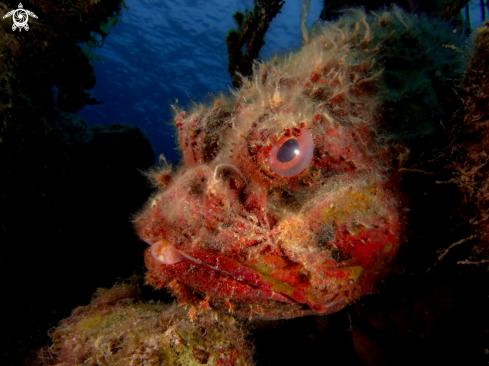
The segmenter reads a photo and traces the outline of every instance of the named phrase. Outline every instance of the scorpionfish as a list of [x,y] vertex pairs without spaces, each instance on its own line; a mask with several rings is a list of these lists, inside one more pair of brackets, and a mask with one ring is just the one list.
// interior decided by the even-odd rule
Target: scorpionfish
[[[426,61],[427,48],[421,42],[431,34],[443,34],[440,27],[394,7],[377,14],[358,9],[351,10],[334,23],[324,23],[314,28],[309,42],[293,53],[256,64],[253,76],[243,80],[243,86],[229,95],[219,94],[211,105],[200,105],[187,112],[175,107],[175,122],[182,159],[176,170],[164,166],[149,173],[159,189],[133,220],[139,237],[149,245],[145,253],[148,283],[157,288],[165,287],[194,313],[214,308],[248,318],[275,319],[336,312],[361,296],[375,291],[376,282],[386,274],[405,236],[405,205],[401,191],[399,170],[409,151],[393,129],[385,127],[392,116],[414,121],[415,107],[412,116],[391,112],[402,97],[427,85],[422,68],[411,78],[395,76],[396,67],[404,66],[403,75],[407,75],[418,59]],[[449,62],[455,52],[442,48],[439,39],[438,64],[430,67],[440,70],[440,63]],[[419,123],[404,128],[406,134],[431,128],[421,118]],[[437,119],[437,101],[426,94],[424,102]]]

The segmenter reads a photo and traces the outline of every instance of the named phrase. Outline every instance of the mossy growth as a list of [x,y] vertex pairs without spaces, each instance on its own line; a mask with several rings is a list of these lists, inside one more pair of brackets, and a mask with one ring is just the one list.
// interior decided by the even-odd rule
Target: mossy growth
[[455,184],[464,195],[464,207],[462,211],[466,221],[470,224],[474,233],[478,238],[472,249],[473,256],[471,260],[459,261],[459,264],[482,264],[487,265],[489,261],[489,143],[489,88],[488,84],[489,66],[487,62],[489,55],[489,23],[486,23],[475,31],[474,45],[475,51],[470,58],[466,75],[459,92],[459,96],[463,103],[460,109],[453,118],[457,122],[450,130],[450,142],[445,152],[448,168],[451,172],[451,179],[438,183],[446,183]]
[[[447,123],[459,104],[454,89],[462,79],[466,61],[460,52],[445,46],[450,45],[460,50],[465,49],[465,37],[456,31],[446,22],[423,14],[419,15],[406,12],[395,5],[367,13],[361,9],[343,11],[343,16],[333,23],[326,23],[326,29],[331,29],[335,26],[341,30],[335,37],[335,41],[350,37],[364,41],[354,49],[350,49],[343,61],[347,64],[354,64],[362,60],[369,60],[383,71],[378,88],[378,95],[383,104],[379,112],[389,136],[398,139],[403,139],[430,134],[440,129],[440,121]],[[324,27],[318,27],[312,32],[323,32]]]
[[78,307],[51,332],[52,345],[41,350],[39,354],[40,364],[44,366],[107,365],[115,366],[122,365],[173,365],[177,366],[218,365],[234,365],[239,366],[252,365],[253,346],[246,338],[247,332],[243,327],[242,323],[229,316],[210,311],[203,314],[196,314],[192,322],[185,310],[175,304],[171,305],[151,302],[145,303],[138,301],[139,291],[136,277],[129,283],[119,284],[110,289],[99,289],[89,305]]

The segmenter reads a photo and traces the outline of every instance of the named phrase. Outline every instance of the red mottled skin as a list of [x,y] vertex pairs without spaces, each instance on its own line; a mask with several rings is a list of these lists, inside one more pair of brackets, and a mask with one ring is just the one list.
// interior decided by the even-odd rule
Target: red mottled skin
[[[197,108],[189,113],[178,112],[175,119],[183,157],[182,164],[171,177],[167,169],[153,173],[154,180],[161,183],[160,189],[136,218],[135,225],[139,236],[152,246],[145,253],[148,282],[158,288],[167,287],[182,303],[199,307],[203,311],[213,306],[240,316],[274,319],[335,312],[361,296],[372,292],[376,282],[387,270],[401,242],[402,226],[398,180],[393,165],[399,154],[387,140],[380,137],[377,113],[380,103],[376,96],[378,79],[383,70],[370,59],[348,64],[328,42],[335,37],[322,34],[297,53],[285,59],[259,65],[252,82],[248,82],[232,97],[219,97],[213,106]],[[306,168],[293,177],[283,177],[274,173],[268,164],[275,164],[269,156],[273,147],[292,138],[299,139],[303,133],[311,133],[313,141],[313,156]],[[345,36],[350,48],[344,47],[342,52],[363,54],[368,45],[365,39]],[[295,165],[294,160],[284,164]],[[338,49],[342,45],[335,39]]]

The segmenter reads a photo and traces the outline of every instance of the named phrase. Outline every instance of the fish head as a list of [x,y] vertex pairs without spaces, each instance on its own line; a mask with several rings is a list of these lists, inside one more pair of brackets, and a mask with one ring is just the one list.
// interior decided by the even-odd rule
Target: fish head
[[401,148],[382,136],[378,114],[378,78],[382,70],[368,59],[348,63],[334,52],[325,39],[314,40],[299,52],[283,59],[260,64],[251,80],[245,80],[242,88],[229,96],[218,96],[211,106],[198,106],[188,112],[176,111],[175,120],[182,157],[180,166],[171,175],[167,169],[154,173],[157,180],[166,182],[134,220],[139,237],[150,245],[145,254],[148,282],[158,288],[166,287],[183,303],[189,303],[203,310],[214,307],[245,317],[274,319],[336,312],[361,296],[373,292],[377,281],[385,274],[401,243],[403,234],[402,203],[396,164]]

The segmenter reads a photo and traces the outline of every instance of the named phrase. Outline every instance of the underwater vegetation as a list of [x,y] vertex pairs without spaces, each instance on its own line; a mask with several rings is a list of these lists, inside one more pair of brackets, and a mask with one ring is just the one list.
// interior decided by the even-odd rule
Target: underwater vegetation
[[487,62],[489,55],[489,30],[487,24],[475,30],[475,38],[474,42],[475,50],[473,57],[469,60],[468,69],[459,94],[462,101],[462,108],[456,113],[460,121],[451,131],[451,139],[446,153],[451,162],[448,166],[452,171],[453,176],[447,183],[456,184],[464,196],[463,205],[465,206],[464,219],[472,225],[474,233],[478,238],[479,242],[474,245],[473,252],[476,259],[472,261],[463,261],[462,264],[481,264],[488,263],[489,255],[489,190],[489,172],[486,166],[489,160],[488,152],[489,148],[488,132],[489,100],[489,91],[487,83],[487,76],[489,72],[489,66]]
[[[254,0],[254,7],[252,11],[246,10],[245,14],[238,12],[234,13],[234,18],[239,28],[237,31],[231,30],[226,37],[226,41],[228,49],[228,69],[234,88],[240,88],[242,79],[239,75],[247,77],[252,73],[253,67],[253,63],[259,56],[259,52],[264,43],[263,39],[271,21],[281,9],[284,3],[282,0],[273,0],[269,1],[265,0]],[[242,50],[246,44],[246,51],[244,56]]]
[[89,305],[74,309],[70,317],[62,320],[56,328],[51,330],[52,346],[42,350],[40,354],[41,366],[100,365],[172,365],[179,366],[206,365],[213,366],[220,365],[241,366],[252,365],[253,346],[246,338],[247,332],[239,321],[230,316],[215,312],[196,316],[191,322],[185,310],[175,304],[145,303],[138,301],[139,291],[136,278],[133,282],[116,285],[110,289],[99,289]]

